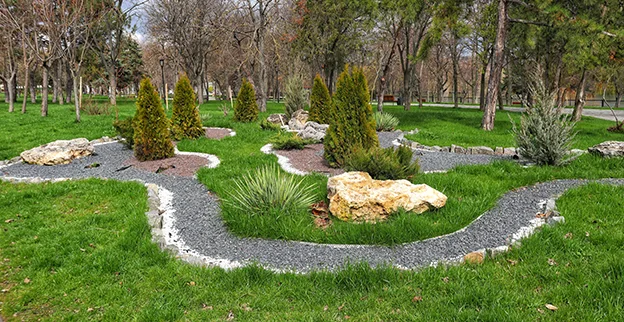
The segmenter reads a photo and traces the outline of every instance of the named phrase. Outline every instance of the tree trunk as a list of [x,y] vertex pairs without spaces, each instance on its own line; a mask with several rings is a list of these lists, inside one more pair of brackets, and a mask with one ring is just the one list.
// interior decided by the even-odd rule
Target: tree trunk
[[52,78],[52,87],[53,92],[52,97],[52,103],[57,103],[58,101],[59,92],[58,89],[59,85],[58,74],[58,68],[56,68],[57,63],[58,65],[58,60],[57,62],[52,64],[51,66],[52,72],[51,78]]
[[34,82],[34,71],[31,71],[29,75],[29,77],[31,77],[29,89],[30,89],[30,97],[31,103],[36,104],[36,90]]
[[377,94],[377,111],[379,112],[383,112],[383,98],[385,94],[386,86],[386,81],[384,76],[382,76],[380,80],[379,87]]
[[616,97],[615,101],[614,108],[619,108],[621,104],[622,95],[618,90],[616,93]]
[[73,76],[72,78],[74,97],[75,112],[76,118],[76,122],[80,123],[81,119],[80,110],[81,101],[79,97],[79,93],[82,91],[78,87],[79,81],[77,76]]
[[586,74],[586,70],[583,70],[582,74],[581,79],[577,88],[575,100],[575,104],[574,109],[572,116],[572,120],[576,122],[580,121],[582,116],[583,110],[585,103],[585,92]]
[[502,92],[502,88],[500,86],[498,90],[498,96],[497,94],[498,100],[499,110],[504,110],[504,105]]
[[504,59],[505,39],[506,41],[508,19],[507,14],[508,4],[508,0],[499,0],[498,9],[497,36],[496,36],[495,45],[489,72],[488,91],[487,89],[485,108],[481,126],[483,130],[490,131],[494,129],[494,124],[496,109],[496,105],[498,90],[500,83]]
[[14,112],[15,94],[15,87],[16,75],[14,72],[7,80],[8,93],[9,103],[9,112]]
[[49,66],[47,66],[47,62],[43,62],[42,77],[42,97],[41,112],[41,116],[46,117],[48,114],[48,82]]
[[3,78],[2,80],[3,86],[3,90],[5,95],[4,96],[5,103],[9,103],[9,99],[8,84],[7,80]]
[[[196,83],[198,104],[200,105],[204,103],[203,90],[202,82],[202,78],[201,74],[198,74],[196,77]],[[164,92],[164,87],[163,90]]]
[[58,88],[54,91],[58,94],[58,101],[59,105],[63,105],[64,103],[63,91],[62,82],[62,73],[63,75],[62,68],[62,63],[60,59],[57,63],[56,74]]
[[66,65],[66,70],[64,74],[64,75],[66,82],[66,103],[71,103],[72,92],[73,84],[73,79],[71,78],[69,69]]
[[404,109],[405,111],[409,111],[411,108],[411,68],[409,67],[405,69],[403,77],[403,93],[402,97]]
[[26,113],[27,98],[28,96],[29,83],[30,77],[29,78],[30,72],[30,68],[29,64],[25,62],[24,69],[25,67],[24,87],[23,91],[24,95],[22,105],[22,111],[21,109],[22,114]]
[[486,85],[485,83],[486,79],[485,74],[485,70],[482,70],[481,72],[480,81],[480,85],[479,104],[480,110],[485,110],[485,89]]
[[[458,108],[459,101],[458,88],[458,67],[459,61],[458,63],[459,56],[458,58],[454,52],[453,51],[452,64],[452,68],[453,74],[452,72],[453,80],[453,96],[454,108]],[[456,40],[454,36],[454,51],[456,51],[457,47]]]
[[116,75],[114,72],[114,66],[113,68],[113,72],[109,71],[109,84],[110,88],[109,95],[109,101],[111,105],[116,106],[116,98],[117,92],[116,94],[117,82]]

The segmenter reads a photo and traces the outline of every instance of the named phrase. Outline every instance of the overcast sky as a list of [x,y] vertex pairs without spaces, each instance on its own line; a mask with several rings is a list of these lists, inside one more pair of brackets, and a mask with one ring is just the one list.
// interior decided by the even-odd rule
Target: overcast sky
[[132,18],[132,24],[137,26],[137,30],[134,35],[135,39],[141,44],[144,40],[146,31],[145,30],[145,23],[143,18],[144,14],[145,2],[150,0],[125,0],[122,5],[123,9],[126,10],[130,8],[137,3],[144,3],[138,7],[133,11],[134,15]]

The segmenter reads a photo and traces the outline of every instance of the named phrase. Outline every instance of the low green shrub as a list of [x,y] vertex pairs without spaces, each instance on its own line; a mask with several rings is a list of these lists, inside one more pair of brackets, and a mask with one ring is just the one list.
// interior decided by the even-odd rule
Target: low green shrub
[[312,142],[308,140],[305,140],[298,136],[294,133],[286,132],[278,132],[278,134],[274,136],[271,140],[272,146],[273,144],[273,149],[280,150],[290,150],[297,149],[302,150],[307,144],[311,144]]
[[250,215],[287,214],[293,213],[297,211],[303,211],[315,201],[314,186],[304,184],[304,178],[287,174],[280,170],[274,165],[266,165],[249,172],[241,178],[234,180],[234,188],[230,194],[225,198],[225,202],[232,207],[250,214]]
[[418,162],[412,162],[413,153],[410,148],[402,146],[396,149],[391,147],[383,149],[379,148],[373,148],[369,150],[363,150],[357,151],[347,157],[344,168],[348,171],[360,171],[369,173],[373,179],[382,180],[387,180],[410,179],[416,175],[420,169]]
[[81,112],[85,113],[88,115],[111,115],[111,106],[109,102],[98,102],[91,97],[92,96],[88,96],[82,99],[82,103],[80,107]]
[[134,135],[133,118],[129,118],[122,120],[117,120],[113,122],[113,126],[118,136],[124,139],[122,142],[128,148],[132,149],[134,145]]
[[385,112],[376,112],[378,113],[374,113],[374,117],[376,125],[376,130],[379,131],[391,131],[395,130],[399,123],[399,119],[393,115],[389,113]]
[[273,123],[268,121],[269,120],[263,119],[259,124],[262,130],[273,131],[279,131],[281,128],[282,127],[278,124]]

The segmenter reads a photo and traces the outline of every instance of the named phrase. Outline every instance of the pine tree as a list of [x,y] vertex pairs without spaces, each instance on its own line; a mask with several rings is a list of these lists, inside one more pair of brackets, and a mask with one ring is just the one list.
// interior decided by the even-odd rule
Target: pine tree
[[134,152],[136,157],[139,161],[156,160],[174,156],[174,150],[169,133],[169,121],[161,104],[160,98],[149,78],[145,78],[141,82],[137,100],[137,111],[134,120]]
[[325,84],[321,77],[317,74],[314,81],[311,93],[310,106],[309,121],[313,121],[322,124],[329,124],[329,117],[328,115],[331,103],[331,98],[328,89]]
[[286,84],[285,93],[285,113],[287,118],[291,118],[292,114],[298,110],[305,108],[306,100],[306,96],[304,87],[303,80],[300,76],[294,76],[289,78]]
[[258,107],[256,101],[256,96],[255,91],[252,84],[245,79],[244,78],[241,87],[236,100],[236,104],[234,108],[234,120],[241,122],[253,122],[257,120],[258,116]]
[[360,150],[367,150],[378,147],[378,142],[372,110],[368,98],[368,89],[365,77],[361,70],[355,67],[352,71],[347,66],[337,79],[337,89],[333,98],[329,115],[329,126],[324,141],[325,158],[331,166],[341,166],[349,155]]
[[190,81],[187,76],[183,75],[179,80],[176,85],[174,93],[172,123],[172,135],[176,140],[180,140],[184,138],[196,139],[205,135],[204,129],[202,127],[201,120],[198,109],[195,104],[195,94],[191,85]]

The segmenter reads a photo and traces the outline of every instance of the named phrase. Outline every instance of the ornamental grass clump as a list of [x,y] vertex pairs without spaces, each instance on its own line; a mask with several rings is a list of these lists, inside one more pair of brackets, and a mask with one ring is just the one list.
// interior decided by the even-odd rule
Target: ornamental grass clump
[[289,120],[296,110],[305,109],[306,99],[306,95],[304,87],[303,80],[300,76],[293,76],[287,80],[285,91],[285,97],[284,101],[285,107],[285,114]]
[[194,139],[204,136],[205,132],[203,128],[198,108],[195,104],[195,94],[191,85],[190,81],[186,75],[182,75],[176,85],[174,92],[173,104],[172,125],[171,130],[173,139],[180,140],[185,138]]
[[157,160],[172,157],[174,156],[174,149],[170,139],[169,126],[169,121],[161,104],[159,95],[152,84],[150,78],[145,78],[141,82],[137,100],[136,102],[137,110],[133,123],[134,129],[134,153],[136,158],[140,161]]
[[562,115],[562,111],[555,107],[555,102],[556,94],[548,91],[540,77],[535,77],[536,81],[529,89],[534,99],[534,101],[523,115],[519,127],[511,120],[519,154],[538,165],[552,165],[557,166],[565,164],[572,160],[576,157],[569,153],[576,133],[573,131],[575,123],[570,121],[570,118]]
[[329,91],[321,77],[317,74],[314,80],[310,98],[310,106],[309,121],[313,121],[322,124],[329,124],[329,115],[328,115],[331,103],[331,99]]
[[293,150],[297,149],[299,150],[304,149],[306,145],[313,143],[309,140],[305,140],[300,137],[295,133],[285,132],[280,131],[270,141],[274,150]]
[[247,122],[255,122],[258,117],[258,108],[256,100],[256,96],[255,91],[252,84],[245,79],[243,79],[242,85],[237,97],[236,102],[234,109],[234,121],[249,123]]
[[359,150],[368,150],[377,147],[379,143],[375,129],[375,122],[370,104],[366,79],[361,69],[357,68],[350,69],[348,65],[337,80],[337,90],[333,97],[330,111],[329,126],[324,141],[324,150],[325,158],[332,167],[338,167],[343,165],[346,157]]
[[346,171],[356,171],[367,172],[373,179],[380,180],[393,180],[404,179],[409,180],[418,174],[420,168],[418,162],[412,162],[413,152],[410,148],[402,146],[396,149],[392,147],[383,149],[379,148],[375,148],[367,150],[356,151],[347,158],[344,167]]
[[249,172],[241,178],[234,180],[234,188],[225,201],[229,205],[234,208],[252,215],[265,215],[279,213],[290,214],[299,211],[305,211],[315,200],[314,186],[304,183],[305,178],[287,174],[280,170],[274,165],[266,165]]
[[385,112],[378,112],[374,114],[374,117],[377,131],[391,131],[395,130],[399,123],[399,119],[393,115],[389,113]]

